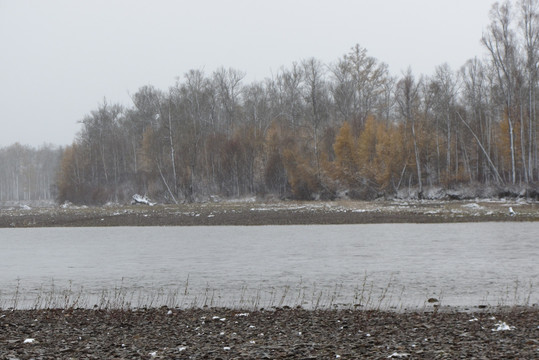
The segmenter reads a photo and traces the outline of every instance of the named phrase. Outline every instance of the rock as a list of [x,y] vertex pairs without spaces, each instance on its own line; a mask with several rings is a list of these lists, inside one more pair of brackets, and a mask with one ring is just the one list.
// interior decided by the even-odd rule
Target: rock
[[[440,310],[434,319],[431,312],[404,312],[349,310],[321,310],[289,309],[285,311],[215,308],[174,311],[174,316],[167,315],[168,309],[120,310],[78,309],[68,315],[60,310],[0,310],[0,320],[4,314],[14,326],[2,326],[2,338],[7,340],[0,340],[0,357],[5,358],[50,358],[122,359],[131,358],[150,358],[149,354],[156,351],[156,358],[240,358],[273,359],[277,358],[330,359],[340,355],[342,359],[423,358],[469,358],[474,356],[494,358],[536,358],[539,309],[534,306],[516,311],[509,309],[460,312]],[[492,332],[492,328],[501,325],[498,319],[502,319],[512,331]],[[39,341],[23,345],[23,340],[34,336]],[[210,320],[201,325],[202,318]],[[249,316],[235,316],[247,312]],[[470,322],[471,317],[479,320]]]

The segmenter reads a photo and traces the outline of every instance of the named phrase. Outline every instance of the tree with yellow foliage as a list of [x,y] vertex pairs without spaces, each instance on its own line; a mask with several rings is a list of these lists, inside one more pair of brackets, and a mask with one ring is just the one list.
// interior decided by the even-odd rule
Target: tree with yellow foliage
[[286,148],[283,152],[283,162],[287,175],[290,186],[295,198],[303,200],[312,200],[315,194],[319,193],[320,189],[320,183],[316,175],[316,169],[310,166],[309,162],[301,154],[297,149],[291,148]]
[[362,176],[366,178],[370,181],[375,181],[376,174],[379,170],[375,165],[375,159],[377,155],[376,150],[378,140],[377,138],[378,132],[376,120],[372,115],[369,115],[366,120],[364,127],[358,138],[357,149],[358,156],[357,157],[359,170]]
[[358,182],[357,177],[359,170],[357,156],[357,146],[352,135],[351,125],[347,122],[344,122],[339,131],[334,145],[335,159],[335,173],[332,177],[347,186],[356,186]]
[[378,124],[377,129],[376,157],[374,163],[374,168],[377,169],[375,176],[375,180],[381,190],[390,191],[395,190],[398,188],[402,171],[406,165],[404,153],[401,151],[403,147],[403,135],[400,127],[392,124],[390,125]]

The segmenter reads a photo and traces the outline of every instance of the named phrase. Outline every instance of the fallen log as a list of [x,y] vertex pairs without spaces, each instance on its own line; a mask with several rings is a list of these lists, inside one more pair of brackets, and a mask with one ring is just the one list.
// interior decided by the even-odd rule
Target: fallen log
[[142,196],[138,194],[134,194],[132,197],[132,201],[131,204],[143,204],[151,206],[153,206],[156,204],[152,202],[145,196]]

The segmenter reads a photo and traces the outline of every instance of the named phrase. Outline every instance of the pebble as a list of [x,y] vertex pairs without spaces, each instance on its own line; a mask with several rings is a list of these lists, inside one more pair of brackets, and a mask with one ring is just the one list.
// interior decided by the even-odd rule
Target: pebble
[[[141,311],[78,310],[68,317],[60,310],[0,310],[0,326],[4,340],[0,340],[0,358],[43,358],[44,354],[52,358],[85,358],[89,359],[112,358],[177,358],[180,352],[182,358],[247,358],[266,359],[285,358],[322,359],[339,358],[349,359],[414,358],[453,358],[470,357],[479,354],[487,358],[514,358],[516,353],[521,358],[537,358],[537,339],[539,309],[531,307],[513,311],[509,310],[472,313],[468,312],[439,312],[435,315],[431,312],[407,312],[403,313],[360,310],[324,310],[284,309],[277,311],[249,311],[248,324],[238,316],[238,322],[220,320],[233,318],[239,313],[237,309],[189,309],[176,312],[171,316],[159,309],[148,309]],[[24,339],[34,339],[25,330],[39,335],[39,341],[25,343]],[[504,324],[512,331],[490,331]],[[201,319],[212,319],[212,312],[220,315],[200,326]],[[18,326],[4,326],[9,322]],[[339,328],[347,325],[346,332]]]

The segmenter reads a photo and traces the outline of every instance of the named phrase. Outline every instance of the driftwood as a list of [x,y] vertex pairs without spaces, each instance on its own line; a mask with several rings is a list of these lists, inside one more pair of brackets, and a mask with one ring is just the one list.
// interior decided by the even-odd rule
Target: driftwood
[[151,202],[146,196],[142,196],[138,194],[134,194],[132,197],[132,201],[131,204],[143,204],[151,206],[155,205],[155,203]]

